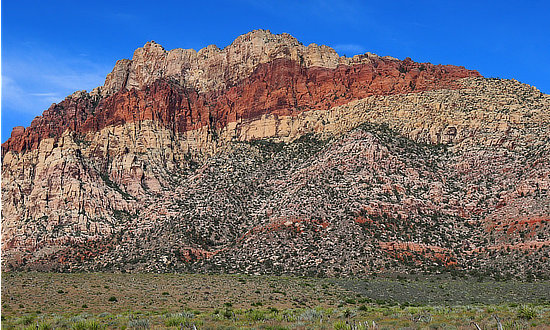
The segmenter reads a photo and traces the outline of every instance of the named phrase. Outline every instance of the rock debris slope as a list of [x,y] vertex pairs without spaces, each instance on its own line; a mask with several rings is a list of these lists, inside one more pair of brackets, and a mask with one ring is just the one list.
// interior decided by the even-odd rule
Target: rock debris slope
[[489,79],[463,67],[435,65],[368,54],[345,58],[327,46],[303,45],[288,34],[275,35],[259,29],[241,36],[223,50],[211,45],[199,51],[178,49],[167,51],[153,41],[136,50],[132,60],[119,60],[103,85],[91,92],[77,91],[36,118],[28,128],[16,127],[2,149],[2,261],[6,269],[58,270],[235,272],[255,274],[362,275],[384,272],[454,272],[501,277],[548,277],[550,250],[550,96],[514,80]]

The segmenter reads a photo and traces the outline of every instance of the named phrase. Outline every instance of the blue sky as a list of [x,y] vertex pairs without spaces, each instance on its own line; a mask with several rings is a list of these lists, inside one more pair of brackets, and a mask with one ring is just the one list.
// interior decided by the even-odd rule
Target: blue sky
[[210,44],[216,44],[221,48],[229,44],[239,35],[258,28],[268,29],[275,33],[288,32],[305,44],[313,43],[330,45],[342,55],[350,56],[367,51],[381,55],[389,55],[402,59],[409,56],[416,61],[460,65],[477,70],[486,77],[514,78],[534,86],[546,93],[550,93],[550,7],[549,1],[400,1],[328,1],[324,0],[298,1],[266,1],[260,0],[210,1],[45,1],[3,0],[2,5],[2,123],[2,143],[8,138],[13,126],[28,126],[33,118],[40,114],[54,102],[58,102],[76,90],[89,90],[103,84],[106,74],[110,72],[117,59],[131,58],[134,50],[152,39],[166,48],[193,48],[197,50]]

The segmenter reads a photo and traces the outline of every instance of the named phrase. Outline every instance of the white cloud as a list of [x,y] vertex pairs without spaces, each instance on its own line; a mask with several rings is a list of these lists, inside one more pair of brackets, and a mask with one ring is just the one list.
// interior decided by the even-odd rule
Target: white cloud
[[27,44],[20,50],[12,49],[8,52],[4,52],[3,60],[2,85],[2,112],[17,113],[39,115],[53,103],[57,103],[77,90],[90,90],[103,84],[106,74],[112,69],[106,65],[96,64],[90,59],[79,56],[62,56],[48,52],[42,47]]
[[51,93],[37,93],[42,95],[34,95],[30,94],[15,80],[11,76],[2,75],[2,111],[10,111],[19,113],[39,115],[53,103],[61,101],[61,98]]
[[44,97],[56,97],[57,95],[57,93],[30,93],[29,95],[33,96]]
[[6,104],[9,107],[28,109],[31,104],[28,99],[24,97],[24,91],[10,76],[2,75],[2,99],[3,107],[4,109]]

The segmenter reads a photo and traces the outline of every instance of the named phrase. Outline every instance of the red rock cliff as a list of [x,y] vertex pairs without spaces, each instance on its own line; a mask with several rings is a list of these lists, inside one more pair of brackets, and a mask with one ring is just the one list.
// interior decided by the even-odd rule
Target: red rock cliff
[[122,88],[117,92],[105,97],[79,92],[54,105],[33,121],[30,127],[21,132],[20,128],[2,147],[4,152],[10,150],[18,152],[37,148],[43,138],[58,137],[67,129],[78,132],[98,130],[107,126],[143,120],[155,120],[180,133],[205,126],[220,128],[239,119],[250,119],[264,114],[291,115],[307,110],[327,109],[373,95],[386,95],[458,87],[457,79],[479,75],[479,73],[459,67],[415,63],[410,58],[403,61],[374,57],[363,63],[348,65],[340,64],[336,68],[308,67],[291,59],[279,58],[267,63],[259,64],[251,74],[232,86],[219,90],[200,92],[194,88],[182,87],[179,83],[167,78],[160,78],[140,89],[127,90]]

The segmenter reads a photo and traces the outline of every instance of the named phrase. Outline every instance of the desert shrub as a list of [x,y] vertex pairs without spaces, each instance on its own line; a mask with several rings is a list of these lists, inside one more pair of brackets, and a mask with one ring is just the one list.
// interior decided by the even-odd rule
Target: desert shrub
[[42,330],[52,330],[53,328],[53,326],[51,324],[47,323],[40,323],[37,328],[36,326],[35,329]]
[[233,317],[234,316],[234,312],[230,309],[226,309],[222,312],[222,316],[227,319],[229,319]]
[[95,320],[84,320],[74,323],[71,328],[71,329],[76,330],[97,330],[102,329],[105,327]]
[[194,318],[194,314],[192,313],[187,312],[183,312],[181,313],[171,314],[167,315],[167,319],[165,321],[165,325],[169,327],[172,326],[180,327],[182,325],[186,327],[190,326],[193,324],[197,325],[201,322],[194,321],[190,319]]
[[179,314],[189,319],[194,318],[195,316],[200,314],[200,311],[195,310],[193,311],[184,311],[180,313]]
[[275,325],[271,326],[267,326],[263,327],[263,329],[270,330],[288,330],[289,328],[279,325]]
[[135,329],[149,329],[150,327],[150,321],[147,319],[143,319],[137,318],[139,319],[133,319],[129,320],[128,324],[128,328]]
[[266,311],[258,310],[250,310],[246,315],[247,318],[253,321],[263,321],[267,319],[267,313]]
[[54,328],[48,323],[41,323],[39,324],[33,325],[29,325],[21,329],[30,330],[51,330]]
[[341,317],[346,318],[352,318],[356,316],[356,313],[353,311],[347,308],[341,312]]
[[351,298],[346,298],[345,301],[346,304],[356,304],[356,300],[355,300]]
[[25,315],[18,319],[16,323],[18,324],[25,325],[29,325],[35,320],[36,316],[34,315]]
[[280,313],[278,314],[277,319],[283,320],[289,322],[293,322],[297,320],[297,316],[295,314],[292,310],[285,309]]
[[279,310],[277,308],[273,307],[268,307],[268,309],[271,313],[278,314],[279,312]]
[[347,324],[343,321],[338,321],[333,324],[334,329],[337,330],[345,330],[350,329],[349,325]]
[[179,327],[180,325],[187,326],[188,319],[184,317],[185,316],[174,314],[172,314],[166,319],[165,324],[167,327],[174,326]]
[[319,311],[315,309],[308,309],[306,310],[298,316],[298,320],[303,321],[309,321],[309,322],[317,320],[321,318],[323,314],[322,311]]
[[517,314],[518,318],[524,319],[528,320],[536,318],[538,313],[537,312],[535,309],[529,306],[525,305],[524,305],[518,309]]

